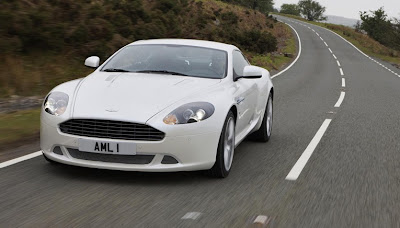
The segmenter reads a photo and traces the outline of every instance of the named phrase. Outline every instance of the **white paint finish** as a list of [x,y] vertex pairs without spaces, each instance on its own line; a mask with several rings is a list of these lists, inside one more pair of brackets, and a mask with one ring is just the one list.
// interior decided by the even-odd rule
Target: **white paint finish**
[[323,41],[325,40],[321,37],[319,38]]
[[20,162],[34,158],[39,156],[42,155],[42,151],[38,151],[27,155],[16,158],[5,162],[0,163],[0,168],[4,168]]
[[344,73],[342,68],[340,68],[340,72],[341,76],[344,76]]
[[199,217],[200,219],[200,217],[202,213],[198,212],[189,212],[187,213],[180,219],[185,220],[197,220]]
[[326,119],[322,124],[318,131],[300,157],[285,179],[290,181],[294,181],[298,179],[298,178],[308,161],[315,150],[326,131],[330,124],[332,120],[333,119]]
[[345,97],[345,92],[341,92],[340,96],[337,102],[337,103],[333,106],[337,108],[340,107]]
[[260,216],[257,216],[253,222],[253,224],[257,224],[264,225],[268,222],[268,216],[262,215],[258,215]]
[[328,45],[325,41],[324,43],[326,47],[327,46],[328,48]]
[[330,53],[334,54],[333,53],[331,49],[332,48],[328,48],[328,49],[330,52]]
[[316,32],[316,35],[319,36],[320,36],[319,33]]
[[337,58],[335,54],[332,54],[335,59],[337,60]]
[[337,59],[337,64],[340,68],[341,65],[339,61]]
[[346,87],[346,85],[345,78],[342,78],[342,87]]
[[302,45],[300,37],[298,33],[295,28],[290,25],[286,23],[284,24],[286,24],[294,31],[298,39],[299,50],[298,54],[296,58],[288,67],[276,74],[272,76],[271,75],[271,80],[272,79],[282,74],[288,70],[296,63],[300,56],[302,52]]

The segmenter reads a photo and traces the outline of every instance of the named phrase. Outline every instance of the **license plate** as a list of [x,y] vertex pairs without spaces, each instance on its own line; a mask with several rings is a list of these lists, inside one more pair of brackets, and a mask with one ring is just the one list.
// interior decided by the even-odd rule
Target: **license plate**
[[126,142],[101,141],[86,139],[79,139],[78,143],[79,145],[79,150],[81,151],[95,153],[107,154],[124,155],[136,155],[136,143]]

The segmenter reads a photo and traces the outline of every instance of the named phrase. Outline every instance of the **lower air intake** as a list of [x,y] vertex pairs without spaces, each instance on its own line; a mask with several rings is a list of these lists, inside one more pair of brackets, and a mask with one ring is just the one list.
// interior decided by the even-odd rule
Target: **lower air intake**
[[151,162],[155,156],[153,155],[119,155],[99,154],[80,151],[77,149],[73,149],[69,148],[68,151],[70,155],[74,158],[83,160],[94,161],[106,162],[111,163],[132,164],[137,164],[142,165],[151,163]]

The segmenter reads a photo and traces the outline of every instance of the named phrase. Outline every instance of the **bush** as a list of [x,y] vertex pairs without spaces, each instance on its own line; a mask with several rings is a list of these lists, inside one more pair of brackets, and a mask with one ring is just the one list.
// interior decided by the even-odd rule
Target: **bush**
[[238,23],[239,17],[233,12],[225,12],[227,13],[222,13],[221,16],[222,21],[226,24],[232,25],[236,25]]
[[249,51],[260,53],[272,52],[277,50],[277,40],[271,33],[267,32],[261,32],[258,30],[252,30],[250,31],[246,31],[241,35],[240,40],[239,42],[241,46]]

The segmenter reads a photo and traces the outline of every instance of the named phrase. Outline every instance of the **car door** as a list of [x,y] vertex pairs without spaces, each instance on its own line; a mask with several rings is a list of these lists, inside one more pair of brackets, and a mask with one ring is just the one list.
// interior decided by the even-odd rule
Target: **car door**
[[235,96],[235,100],[237,104],[238,114],[238,118],[236,125],[236,130],[237,134],[245,132],[249,127],[254,117],[257,101],[258,88],[256,82],[258,81],[254,79],[250,79],[238,78],[243,75],[244,67],[250,65],[246,59],[240,51],[236,50],[232,54],[233,60],[233,77],[236,89]]

